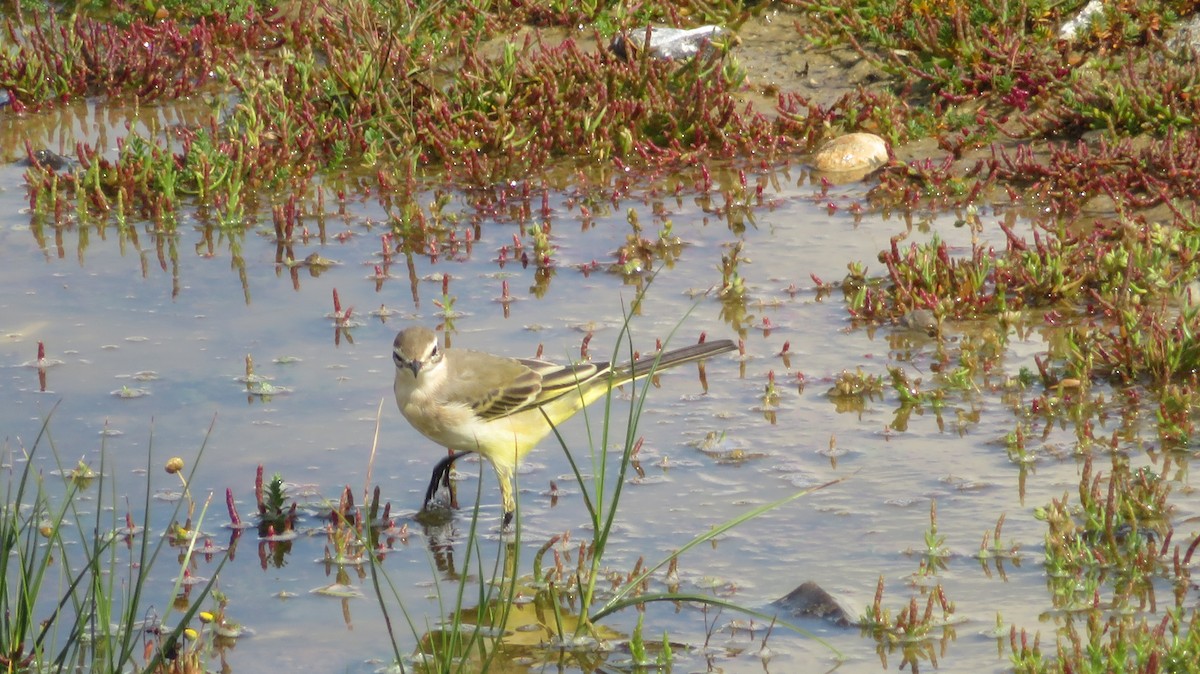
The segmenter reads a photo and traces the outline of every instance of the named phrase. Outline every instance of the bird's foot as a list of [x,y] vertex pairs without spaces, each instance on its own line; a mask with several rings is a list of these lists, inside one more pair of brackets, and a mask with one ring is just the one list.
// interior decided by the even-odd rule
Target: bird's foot
[[450,493],[450,508],[457,508],[456,494],[450,479],[450,474],[455,461],[470,452],[452,452],[434,466],[423,504],[423,509],[429,509],[440,486],[444,485]]
[[446,526],[454,519],[452,510],[441,503],[427,504],[414,515],[414,520],[425,526]]

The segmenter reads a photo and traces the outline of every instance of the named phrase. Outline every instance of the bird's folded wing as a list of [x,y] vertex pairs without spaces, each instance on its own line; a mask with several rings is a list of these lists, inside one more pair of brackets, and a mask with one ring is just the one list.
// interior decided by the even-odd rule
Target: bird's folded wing
[[608,363],[580,363],[566,366],[535,359],[515,359],[498,357],[478,352],[458,352],[463,357],[452,370],[443,390],[447,401],[465,404],[484,420],[494,420],[543,405],[566,394],[576,392],[581,385],[607,372]]
[[608,370],[608,363],[597,363],[583,362],[575,364],[565,365],[534,359],[518,359],[518,361],[540,377],[541,389],[534,399],[529,402],[528,407],[538,407],[568,394],[576,394],[581,387],[605,375]]
[[527,406],[537,398],[542,389],[541,375],[515,359],[499,357],[476,351],[454,351],[447,354],[453,354],[447,378],[438,394],[444,403],[465,405],[485,421],[504,417]]

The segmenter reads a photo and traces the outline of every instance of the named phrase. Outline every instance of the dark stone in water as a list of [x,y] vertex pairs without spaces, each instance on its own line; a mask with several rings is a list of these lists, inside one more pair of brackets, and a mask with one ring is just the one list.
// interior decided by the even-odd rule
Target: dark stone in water
[[70,168],[74,165],[74,160],[46,149],[41,149],[33,152],[33,161],[27,159],[23,162],[27,165],[32,165],[37,164],[48,168],[55,172]]
[[833,596],[814,582],[808,580],[783,597],[770,604],[781,609],[794,617],[809,617],[820,618],[840,627],[849,627],[857,623],[856,619],[849,618],[849,614]]
[[935,314],[931,310],[925,309],[916,309],[905,314],[899,318],[899,324],[905,328],[926,333],[929,337],[935,337],[940,331],[940,325]]

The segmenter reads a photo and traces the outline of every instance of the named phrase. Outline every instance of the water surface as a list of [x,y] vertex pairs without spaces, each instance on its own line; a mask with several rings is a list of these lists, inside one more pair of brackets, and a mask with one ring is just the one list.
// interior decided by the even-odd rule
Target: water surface
[[[427,210],[441,192],[458,249],[393,258],[385,281],[374,277],[388,216],[377,198],[351,192],[340,205],[330,187],[322,214],[307,202],[310,237],[292,247],[296,260],[316,253],[337,263],[321,271],[278,264],[267,194],[242,231],[218,227],[185,210],[174,234],[155,235],[147,223],[130,223],[137,238],[114,227],[41,224],[29,213],[20,164],[0,165],[0,362],[5,365],[0,424],[11,450],[29,446],[51,408],[53,444],[65,462],[105,463],[106,478],[137,507],[144,488],[179,487],[160,467],[173,454],[191,463],[205,446],[191,489],[216,498],[203,529],[224,542],[223,491],[231,487],[245,516],[252,511],[255,467],[281,473],[306,500],[336,499],[346,485],[361,496],[381,401],[379,453],[371,475],[402,524],[418,509],[432,463],[444,454],[406,425],[391,401],[391,341],[397,330],[414,322],[443,326],[442,277],[449,274],[454,345],[518,356],[577,358],[587,333],[591,358],[611,356],[621,323],[648,277],[608,272],[636,217],[646,237],[654,240],[667,224],[685,245],[654,279],[631,323],[636,348],[644,353],[678,326],[677,344],[707,337],[742,339],[746,353],[709,361],[705,393],[693,367],[665,374],[652,392],[640,426],[642,475],[630,480],[606,564],[627,573],[641,556],[653,561],[747,509],[832,480],[842,481],[771,512],[687,554],[678,570],[685,589],[711,591],[758,609],[809,579],[842,597],[855,615],[868,605],[882,576],[893,613],[909,602],[916,572],[932,501],[937,502],[938,530],[954,553],[937,576],[957,606],[956,638],[936,647],[939,665],[953,671],[1004,671],[1008,662],[995,637],[997,614],[1004,626],[1043,627],[1048,604],[1040,557],[1044,529],[1032,510],[1078,485],[1072,428],[1036,428],[1042,461],[1022,468],[1008,459],[1002,439],[1018,424],[1002,387],[980,382],[938,411],[923,408],[898,425],[899,402],[891,390],[854,411],[842,411],[824,394],[843,369],[883,375],[890,364],[929,381],[938,341],[900,327],[852,325],[839,292],[819,296],[811,276],[837,282],[853,261],[880,275],[876,255],[900,232],[919,242],[936,233],[966,252],[970,237],[951,214],[915,221],[849,208],[864,203],[871,181],[823,187],[795,156],[790,165],[745,170],[748,183],[764,185],[763,197],[735,218],[722,212],[723,191],[736,192],[737,173],[721,171],[711,193],[698,192],[698,172],[687,170],[667,183],[638,183],[616,197],[593,191],[585,216],[578,184],[497,185],[492,194],[463,193],[431,180],[414,200]],[[349,573],[366,597],[344,600],[309,593],[334,581],[320,563],[325,539],[317,534],[295,541],[284,565],[262,567],[251,530],[219,580],[233,616],[255,631],[224,656],[234,671],[372,671],[391,656],[370,584]],[[724,671],[819,671],[837,664],[826,648],[777,628],[768,640],[771,659],[761,661],[761,634],[730,628],[734,614],[656,606],[647,616],[647,633],[711,649],[678,656],[683,670],[703,668],[706,658]],[[536,548],[558,533],[586,539],[584,507],[563,452],[548,441],[518,474],[525,571]],[[14,137],[64,153],[82,138],[111,149],[128,118],[144,129],[162,128],[189,113],[156,107],[134,111],[73,106],[47,116],[3,119],[8,161],[23,155]],[[422,527],[410,520],[408,540],[396,541],[384,564],[420,625],[437,621],[433,568]],[[882,672],[874,642],[819,621],[801,621],[847,655],[841,672]],[[548,281],[513,259],[514,238],[531,247],[528,224],[550,224],[554,264]],[[1020,565],[982,565],[972,554],[1001,513],[1007,516],[1003,538],[1021,546]],[[995,383],[1027,366],[1047,347],[1037,327],[1012,336]],[[740,308],[707,292],[721,282],[721,256],[738,243],[747,298]],[[483,545],[496,549],[499,496],[489,469],[482,490]],[[247,357],[286,394],[251,396],[240,381]],[[45,392],[33,367],[39,340],[60,364],[47,370]],[[473,503],[479,464],[463,462],[459,494]],[[569,444],[584,451],[588,425],[577,418],[562,429]],[[341,331],[331,316],[335,289],[355,326]],[[760,398],[773,372],[780,400],[768,415]],[[463,510],[450,534],[462,549],[470,511]],[[947,326],[947,344],[989,326]],[[174,569],[163,564],[153,586],[167,596]],[[698,448],[711,433],[724,438],[710,453]],[[627,634],[637,618],[631,613],[612,622]],[[48,469],[54,464],[45,451],[34,460]],[[499,302],[506,281],[513,301]],[[1006,216],[985,211],[985,224]],[[791,368],[779,354],[789,344]]]

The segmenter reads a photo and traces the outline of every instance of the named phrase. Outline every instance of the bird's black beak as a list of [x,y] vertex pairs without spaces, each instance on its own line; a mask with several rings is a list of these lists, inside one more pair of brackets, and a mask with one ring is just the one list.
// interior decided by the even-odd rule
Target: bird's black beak
[[421,368],[421,362],[417,360],[409,360],[400,355],[398,352],[393,352],[393,360],[398,368],[406,368],[412,371],[415,378]]

